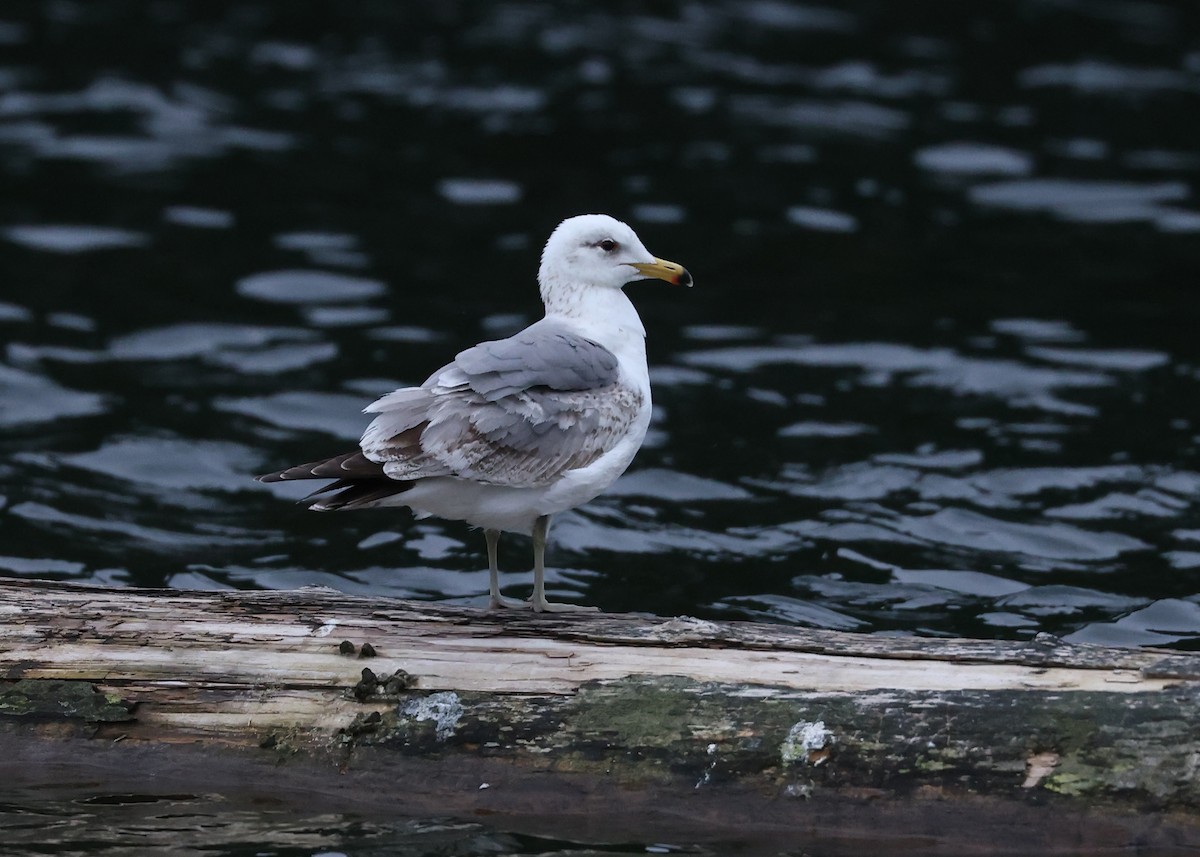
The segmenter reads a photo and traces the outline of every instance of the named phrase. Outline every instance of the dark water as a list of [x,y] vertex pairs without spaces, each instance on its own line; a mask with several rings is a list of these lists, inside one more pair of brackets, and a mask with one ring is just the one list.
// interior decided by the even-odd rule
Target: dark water
[[[1195,647],[1200,637],[1200,280],[1200,7],[1150,2],[1043,0],[997,4],[856,2],[819,6],[772,0],[678,4],[129,2],[5,0],[0,18],[0,573],[170,587],[288,587],[324,583],[347,591],[483,604],[483,538],[457,523],[413,522],[401,511],[318,516],[295,507],[296,486],[262,487],[250,475],[348,448],[365,424],[360,407],[399,384],[418,382],[463,346],[512,331],[537,316],[536,259],[545,235],[565,215],[604,210],[631,221],[652,251],[690,267],[698,287],[630,286],[649,330],[657,418],[634,468],[608,496],[556,522],[550,559],[554,594],[611,610],[758,619],[864,631],[1026,638],[1043,629],[1080,642]],[[528,541],[511,536],[501,548],[508,587],[527,585]]]

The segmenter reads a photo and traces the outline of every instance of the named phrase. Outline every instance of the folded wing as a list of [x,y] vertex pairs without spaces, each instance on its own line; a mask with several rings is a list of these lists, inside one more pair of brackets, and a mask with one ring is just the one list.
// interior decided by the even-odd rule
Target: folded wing
[[603,347],[553,322],[542,321],[507,339],[483,343],[458,354],[454,362],[434,373],[421,387],[400,389],[376,401],[365,410],[378,415],[361,438],[363,456],[381,465],[388,478],[405,481],[437,476],[455,476],[495,485],[534,487],[550,484],[567,472],[588,465],[615,446],[626,433],[643,404],[640,392],[621,383],[616,356]]

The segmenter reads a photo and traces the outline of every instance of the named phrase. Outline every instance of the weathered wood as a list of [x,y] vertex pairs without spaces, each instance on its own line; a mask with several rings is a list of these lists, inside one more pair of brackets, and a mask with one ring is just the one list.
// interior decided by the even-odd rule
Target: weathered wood
[[513,779],[532,774],[594,790],[608,783],[685,802],[700,794],[739,795],[740,813],[755,794],[776,821],[813,812],[811,800],[981,800],[1027,808],[1046,800],[1082,819],[1102,807],[1110,825],[1121,812],[1154,810],[1178,840],[1200,844],[1200,829],[1191,820],[1200,806],[1200,656],[1178,652],[1069,646],[1046,636],[1029,643],[879,637],[755,624],[631,616],[527,615],[354,597],[324,589],[222,593],[103,589],[36,581],[0,580],[0,728],[17,735],[70,734],[140,747],[198,740],[265,760],[333,760],[346,777],[387,767],[469,771]]

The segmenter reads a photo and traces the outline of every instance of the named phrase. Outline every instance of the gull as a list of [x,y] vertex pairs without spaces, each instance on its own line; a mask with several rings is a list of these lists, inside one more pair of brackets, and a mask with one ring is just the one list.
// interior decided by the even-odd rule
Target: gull
[[[552,516],[588,502],[606,490],[627,468],[644,441],[652,410],[643,323],[622,287],[631,281],[653,278],[691,287],[693,278],[681,265],[652,256],[629,225],[607,215],[591,214],[567,218],[553,231],[545,245],[537,278],[546,315],[512,337],[481,343],[462,351],[419,386],[397,389],[364,408],[375,417],[364,432],[357,450],[257,477],[263,482],[326,478],[336,480],[304,499],[326,495],[309,506],[319,511],[406,506],[419,518],[431,516],[462,521],[484,530],[490,571],[490,606],[561,612],[596,608],[546,601],[544,586],[544,554]],[[497,548],[502,531],[532,536],[534,587],[528,602],[504,597],[499,590]]]

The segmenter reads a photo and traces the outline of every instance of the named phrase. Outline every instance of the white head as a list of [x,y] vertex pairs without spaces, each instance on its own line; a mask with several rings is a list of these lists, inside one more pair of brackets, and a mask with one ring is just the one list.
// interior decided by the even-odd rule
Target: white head
[[552,294],[564,288],[572,290],[582,287],[595,287],[619,289],[629,282],[640,279],[657,278],[688,286],[692,285],[692,278],[682,266],[656,258],[644,246],[634,231],[626,224],[608,215],[590,214],[565,219],[553,232],[544,247],[538,277],[543,299],[549,302]]

